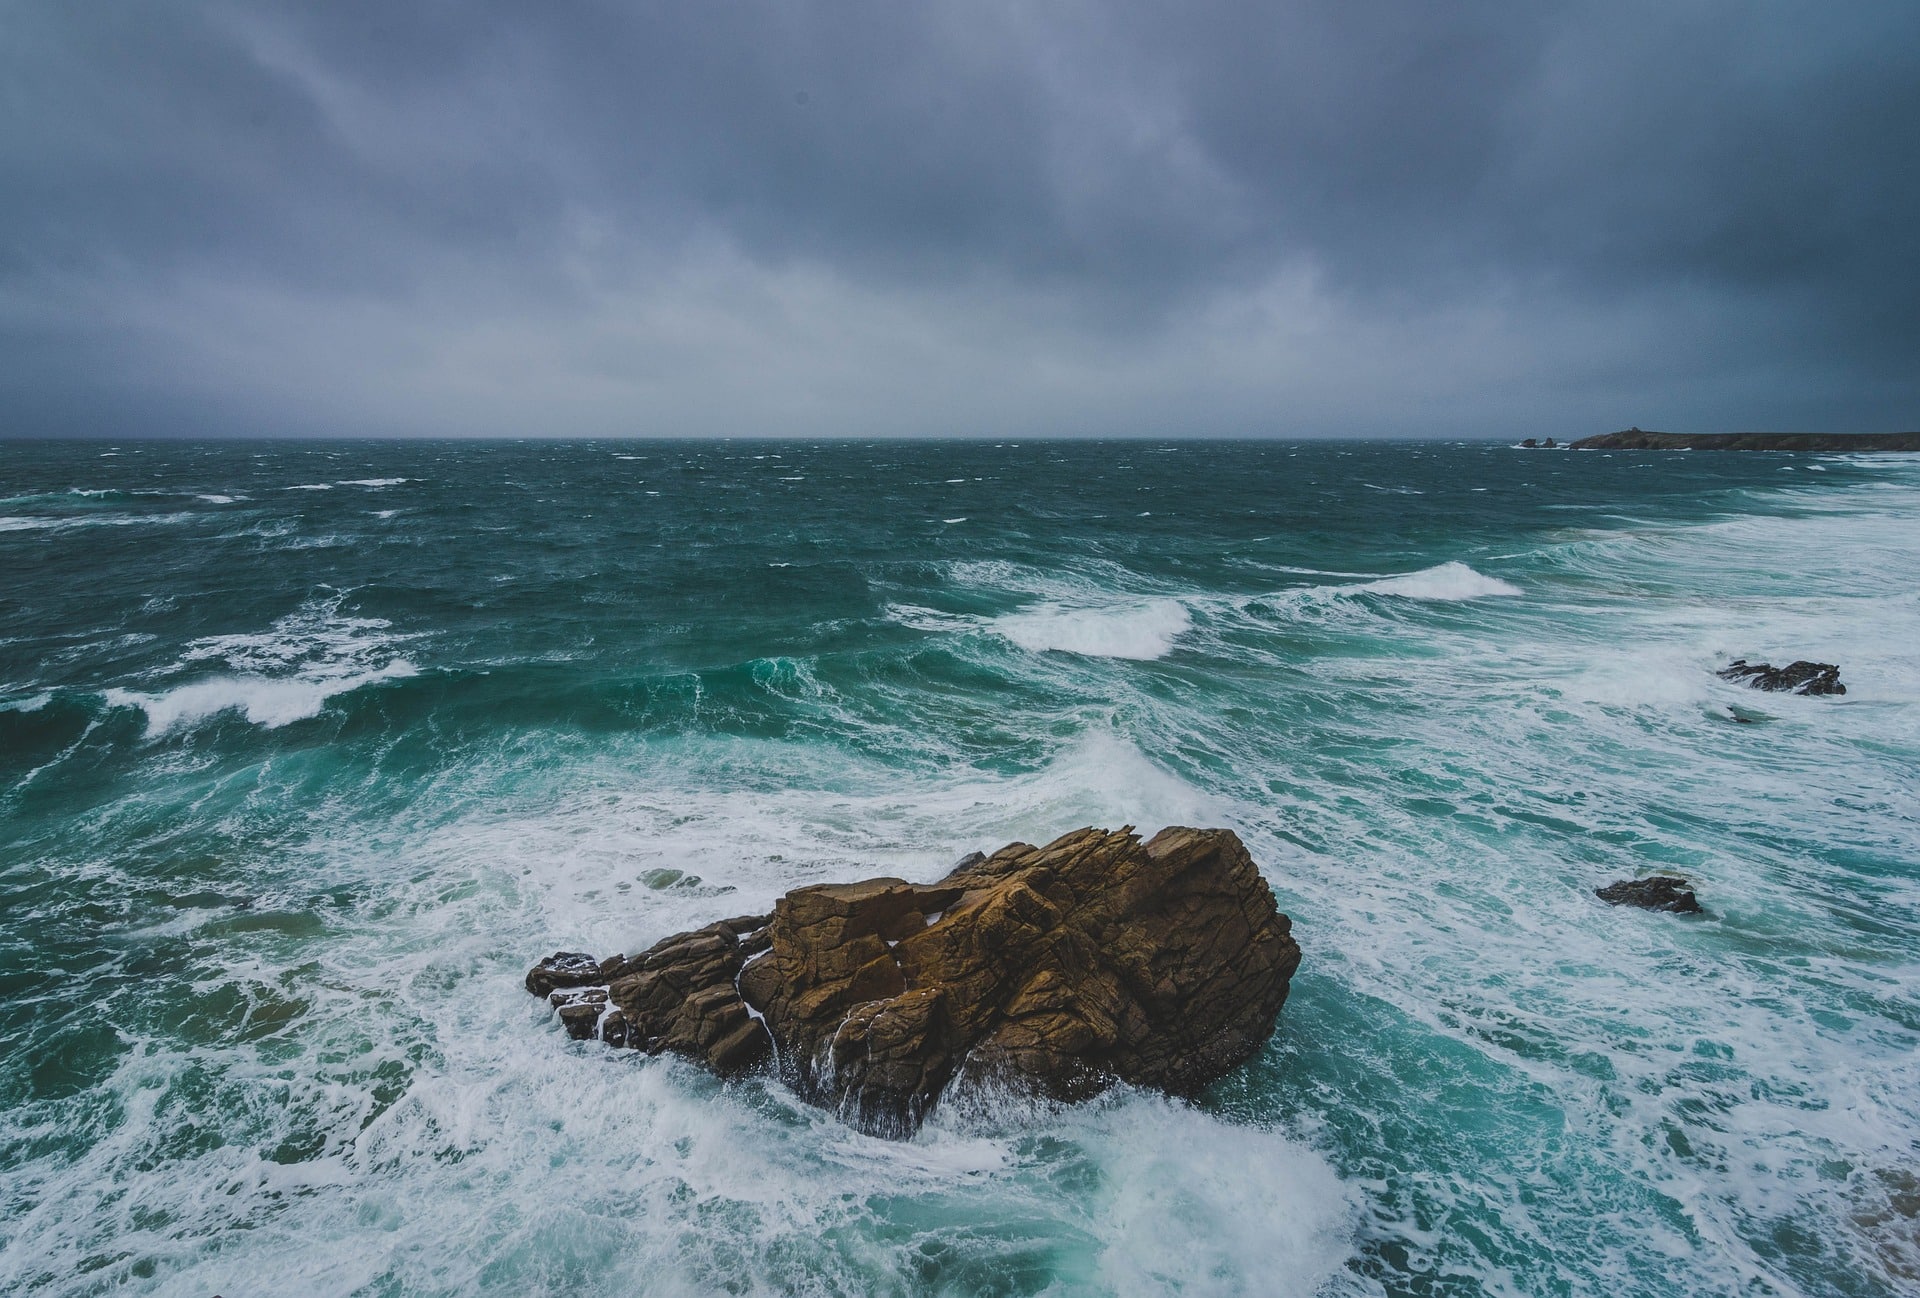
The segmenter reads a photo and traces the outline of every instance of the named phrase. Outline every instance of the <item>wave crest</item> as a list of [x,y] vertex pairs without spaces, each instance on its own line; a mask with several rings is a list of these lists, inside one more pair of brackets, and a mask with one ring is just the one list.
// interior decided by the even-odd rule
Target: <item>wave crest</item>
[[240,711],[251,723],[274,728],[317,715],[330,699],[374,682],[416,676],[417,666],[394,653],[397,644],[414,637],[392,634],[386,619],[343,616],[339,610],[343,595],[311,600],[263,632],[206,637],[188,644],[174,670],[190,670],[215,663],[226,670],[154,691],[115,688],[102,695],[110,706],[138,707],[146,713],[148,733],[160,735],[225,712]]
[[414,676],[418,671],[409,661],[397,660],[363,673],[330,679],[275,679],[256,676],[223,676],[207,678],[155,694],[116,689],[104,692],[109,705],[138,707],[146,713],[149,734],[161,735],[227,711],[241,711],[249,722],[272,729],[317,715],[329,699],[376,681]]
[[1463,562],[1451,561],[1433,567],[1364,584],[1350,589],[1359,592],[1435,601],[1456,601],[1490,597],[1512,597],[1524,594],[1520,588],[1502,580],[1480,573]]
[[1164,657],[1193,622],[1186,606],[1177,599],[1157,599],[1141,604],[1102,608],[1076,608],[1045,604],[992,619],[988,625],[994,632],[1029,652],[1058,652],[1146,661]]

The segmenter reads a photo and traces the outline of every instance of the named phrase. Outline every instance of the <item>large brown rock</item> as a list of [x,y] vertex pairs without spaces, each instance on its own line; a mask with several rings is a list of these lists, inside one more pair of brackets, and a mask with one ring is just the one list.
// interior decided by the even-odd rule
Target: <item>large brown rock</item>
[[1194,1093],[1253,1055],[1270,1034],[1300,958],[1289,924],[1238,837],[1230,831],[1169,828],[1144,844],[1130,831],[1079,830],[1040,848],[1016,842],[987,857],[973,855],[938,883],[918,885],[891,878],[797,889],[779,900],[771,915],[740,917],[667,939],[637,957],[594,962],[579,953],[558,953],[528,974],[528,989],[549,994],[574,1033],[657,1052],[672,1049],[728,1076],[772,1060],[784,1082],[866,1132],[900,1138],[914,1133],[953,1079],[1006,1084],[1060,1099],[1084,1098],[1117,1080],[1180,1094]]

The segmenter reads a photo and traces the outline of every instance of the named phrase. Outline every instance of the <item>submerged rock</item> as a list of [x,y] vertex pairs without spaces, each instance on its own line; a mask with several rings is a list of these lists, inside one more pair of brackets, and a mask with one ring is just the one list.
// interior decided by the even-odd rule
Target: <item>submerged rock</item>
[[1169,828],[1144,844],[1129,830],[1079,830],[1040,848],[1020,843],[966,859],[937,884],[915,885],[893,877],[797,889],[779,900],[771,914],[727,920],[667,939],[635,957],[596,962],[578,953],[557,953],[528,974],[528,990],[553,996],[572,1036],[591,1018],[590,1036],[652,1052],[673,1050],[728,1076],[772,1061],[784,1083],[864,1131],[894,1138],[913,1134],[952,1081],[997,1082],[1058,1099],[1083,1099],[1117,1080],[1190,1095],[1249,1059],[1270,1034],[1301,956],[1289,923],[1241,842],[1231,831]]
[[1612,905],[1631,905],[1647,909],[1683,913],[1700,913],[1702,909],[1687,879],[1675,876],[1657,875],[1640,879],[1619,881],[1595,890],[1597,896]]
[[1716,674],[1724,679],[1743,682],[1762,690],[1810,695],[1845,695],[1846,687],[1840,682],[1838,665],[1799,660],[1781,668],[1762,663],[1756,664],[1738,659]]

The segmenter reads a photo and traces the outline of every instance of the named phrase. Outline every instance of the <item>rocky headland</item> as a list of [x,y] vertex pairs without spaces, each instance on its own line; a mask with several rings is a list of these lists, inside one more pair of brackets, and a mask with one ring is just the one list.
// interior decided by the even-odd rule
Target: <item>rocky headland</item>
[[1572,449],[1779,451],[1800,452],[1920,452],[1920,432],[1896,433],[1710,433],[1698,434],[1658,432],[1633,429],[1581,438],[1569,444]]
[[725,1077],[768,1066],[794,1091],[868,1133],[897,1138],[913,1135],[952,1083],[993,1083],[1060,1100],[1083,1099],[1117,1081],[1192,1095],[1250,1058],[1271,1034],[1301,956],[1289,923],[1238,836],[1226,829],[1167,828],[1144,843],[1128,827],[1116,832],[1085,828],[1038,847],[1015,842],[988,856],[973,854],[935,884],[884,878],[795,889],[766,914],[735,917],[666,939],[632,957],[558,952],[528,972],[526,989],[553,1002],[570,1035],[623,1047],[685,1055]]

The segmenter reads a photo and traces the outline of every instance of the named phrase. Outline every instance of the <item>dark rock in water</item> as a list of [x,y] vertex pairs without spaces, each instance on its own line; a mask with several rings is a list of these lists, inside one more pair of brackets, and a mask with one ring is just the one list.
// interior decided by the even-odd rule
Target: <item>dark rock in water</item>
[[1674,876],[1657,875],[1635,880],[1623,880],[1595,890],[1597,896],[1612,905],[1630,905],[1652,910],[1659,910],[1677,913],[1700,913],[1702,909],[1687,879]]
[[[1058,1099],[1081,1099],[1118,1080],[1180,1094],[1193,1094],[1252,1056],[1270,1034],[1301,956],[1289,924],[1239,839],[1231,831],[1169,828],[1144,844],[1130,831],[1079,830],[1041,848],[1015,843],[986,858],[974,853],[936,884],[918,885],[891,878],[797,889],[779,900],[771,915],[739,917],[666,939],[638,956],[593,964],[587,956],[553,956],[528,975],[528,989],[555,996],[570,1034],[591,1015],[603,1039],[654,1052],[671,1049],[728,1076],[773,1059],[783,1082],[866,1132],[896,1138],[913,1134],[952,1081],[997,1082]],[[612,1011],[590,999],[595,989],[550,981],[589,969],[605,984]]]
[[1521,447],[1529,449],[1533,449],[1538,447],[1537,439],[1530,437],[1522,440]]
[[558,988],[577,987],[601,982],[599,963],[592,955],[576,952],[556,952],[529,971],[525,981],[526,989],[534,995],[546,997]]
[[1724,679],[1743,682],[1762,690],[1810,695],[1845,695],[1846,687],[1840,682],[1838,665],[1798,660],[1781,669],[1764,663],[1754,664],[1741,659],[1716,673]]

